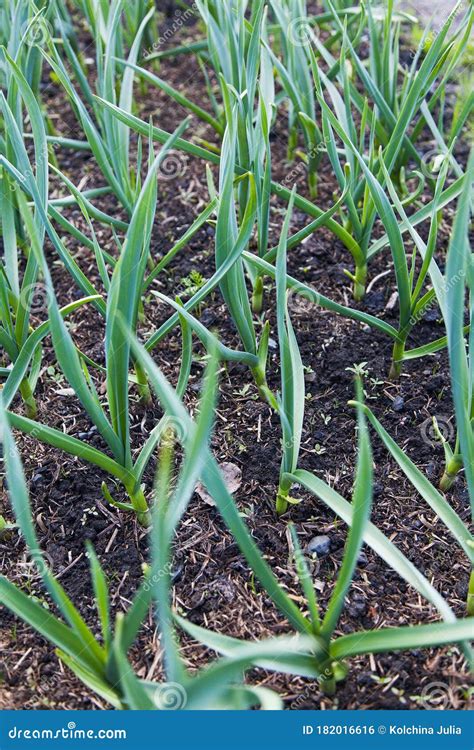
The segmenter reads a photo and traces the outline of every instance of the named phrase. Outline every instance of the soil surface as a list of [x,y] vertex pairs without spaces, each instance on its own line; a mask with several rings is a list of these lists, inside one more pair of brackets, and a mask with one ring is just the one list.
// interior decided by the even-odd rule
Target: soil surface
[[[306,412],[300,464],[350,499],[356,453],[355,415],[348,402],[354,395],[352,366],[366,362],[366,400],[392,436],[434,483],[443,469],[442,449],[430,439],[428,424],[433,415],[454,435],[448,363],[445,352],[409,363],[397,383],[387,380],[392,348],[386,336],[294,297],[289,302],[306,372]],[[137,588],[148,553],[148,536],[130,515],[105,505],[100,487],[105,478],[118,499],[121,493],[102,472],[22,435],[17,435],[27,475],[40,544],[52,569],[94,631],[98,630],[84,545],[90,539],[110,580],[114,612],[126,610]],[[282,520],[275,516],[274,505],[281,455],[279,422],[260,399],[248,370],[240,365],[229,365],[220,372],[220,392],[212,449],[219,462],[232,462],[241,468],[243,481],[234,497],[253,536],[281,583],[304,611],[305,604],[292,564],[286,520],[293,520],[303,549],[318,534],[329,537],[329,551],[309,561],[323,612],[334,586],[346,541],[346,526],[321,502],[304,491],[295,493],[301,500]],[[218,513],[195,494],[175,539],[173,600],[176,608],[193,622],[232,636],[252,640],[289,632],[289,625],[258,585]],[[256,670],[247,677],[251,682],[278,690],[289,709],[385,709],[468,708],[469,679],[465,662],[458,646],[355,658],[334,699],[323,696],[314,681]],[[442,523],[411,486],[376,436],[372,433],[376,483],[372,520],[437,588],[459,617],[464,615],[470,565]],[[43,709],[51,708],[106,709],[104,701],[91,695],[58,659],[48,643],[4,609],[0,625],[0,708]],[[338,635],[365,629],[434,622],[439,614],[368,548],[364,547],[337,631]],[[175,153],[175,161],[159,175],[159,198],[152,244],[153,255],[158,260],[189,227],[208,199],[204,163]],[[346,249],[324,228],[289,253],[289,272],[341,304],[354,305],[344,269],[352,267]],[[101,448],[101,441],[55,363],[51,342],[48,338],[37,394],[40,420]],[[185,298],[191,271],[209,279],[214,269],[213,227],[205,226],[156,281],[154,289]],[[397,312],[393,263],[388,249],[371,263],[369,292],[360,307],[396,325]],[[0,540],[0,571],[50,607],[18,534]],[[160,75],[198,103],[206,102],[205,84],[194,56],[163,60]],[[157,89],[136,87],[140,116],[170,131],[188,114]],[[96,311],[86,306],[72,315],[71,330],[80,349],[101,365],[104,361],[103,326]],[[139,676],[158,681],[162,677],[158,636],[151,612],[130,655]],[[274,178],[285,183],[290,172],[301,194],[307,195],[304,169],[286,163],[286,119],[283,111],[272,134]],[[57,128],[68,137],[80,137],[80,129],[61,90],[44,71],[44,100]],[[55,154],[64,172],[84,189],[105,184],[91,155],[62,151]],[[202,304],[201,321],[216,330],[227,345],[238,349],[239,342],[218,292]],[[138,450],[163,412],[157,402],[145,410],[132,393],[132,444]],[[181,356],[179,329],[174,331],[153,351],[154,359],[175,384]],[[257,326],[269,318],[272,328],[270,386],[278,389],[279,371],[273,284],[267,280],[264,313]],[[61,305],[80,296],[48,244],[48,255]],[[415,330],[410,347],[443,336],[438,310],[430,310]],[[192,415],[196,409],[203,370],[203,349],[196,343],[191,380],[184,400]],[[337,186],[327,159],[322,159],[317,204],[329,209]],[[169,310],[150,294],[141,335],[145,337],[171,315]],[[183,657],[192,671],[216,656],[185,636],[181,638]],[[92,253],[69,237],[68,248],[100,291],[101,285]],[[447,497],[464,522],[469,523],[469,500],[462,475]],[[442,265],[454,209],[445,210],[437,253]],[[272,199],[271,240],[277,243],[285,206]],[[193,18],[173,35],[173,45],[197,38]],[[194,120],[187,137],[212,139],[212,133]],[[114,198],[106,195],[99,204],[103,211],[120,217]],[[113,253],[113,238],[106,228],[98,228],[98,240]],[[64,213],[87,234],[87,227],[77,208]],[[0,512],[11,521],[11,512],[5,492],[0,500]],[[307,224],[307,216],[295,211],[292,231]],[[152,465],[145,475],[148,496],[153,486]],[[441,700],[431,700],[435,685],[441,685]],[[54,177],[54,195],[67,194]],[[428,152],[434,145],[428,137],[420,146]],[[101,374],[94,371],[97,387],[104,388]],[[38,304],[37,319],[42,321],[46,311]],[[18,398],[13,409],[22,412]],[[457,156],[463,161],[462,143]]]

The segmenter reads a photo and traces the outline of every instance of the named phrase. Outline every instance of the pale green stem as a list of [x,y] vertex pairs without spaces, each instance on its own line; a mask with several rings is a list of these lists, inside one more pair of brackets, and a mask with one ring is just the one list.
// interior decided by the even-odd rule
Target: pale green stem
[[29,380],[26,378],[24,378],[20,385],[20,392],[23,400],[25,404],[26,408],[27,415],[29,419],[36,420],[37,416],[37,407],[36,400],[33,393]]

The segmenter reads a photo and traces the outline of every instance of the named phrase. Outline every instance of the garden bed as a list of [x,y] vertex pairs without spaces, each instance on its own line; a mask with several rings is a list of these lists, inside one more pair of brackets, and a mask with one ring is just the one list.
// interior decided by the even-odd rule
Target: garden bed
[[[404,451],[435,484],[443,467],[442,452],[427,426],[432,416],[454,429],[448,357],[446,351],[407,364],[398,383],[388,379],[392,347],[386,336],[294,296],[290,298],[291,317],[305,366],[306,410],[299,466],[325,480],[346,498],[351,496],[357,451],[356,414],[347,401],[354,398],[353,375],[347,369],[365,362],[367,403]],[[27,476],[40,545],[51,567],[88,623],[94,626],[95,614],[84,544],[90,539],[113,586],[113,612],[125,611],[137,589],[148,554],[148,534],[131,515],[106,505],[100,489],[105,473],[19,433],[15,433]],[[173,606],[195,624],[250,641],[288,632],[288,624],[255,579],[217,510],[195,493],[173,543]],[[220,464],[229,462],[240,468],[243,482],[233,496],[260,550],[295,603],[305,606],[294,568],[286,523],[274,513],[280,463],[280,427],[276,416],[259,395],[246,366],[230,362],[221,368],[212,451]],[[461,649],[456,646],[356,657],[334,698],[324,695],[315,681],[257,670],[248,674],[249,683],[276,689],[289,709],[468,708],[469,674]],[[375,476],[372,521],[437,588],[459,618],[464,615],[470,570],[468,561],[453,552],[454,543],[446,527],[415,491],[377,436],[372,433]],[[64,667],[45,640],[3,609],[0,630],[0,707],[24,709],[70,708],[87,709],[107,708],[106,703],[92,694]],[[380,559],[364,545],[336,634],[437,621],[438,613]],[[188,229],[208,198],[204,163],[176,152],[158,179],[159,195],[151,252],[158,259]],[[333,234],[322,228],[288,254],[289,273],[342,305],[352,306],[350,283],[342,271],[350,265],[350,256]],[[309,492],[297,491],[301,503],[288,510],[304,549],[315,536],[327,536],[329,550],[313,561],[312,576],[323,609],[333,589],[347,537],[346,526]],[[57,366],[54,351],[48,337],[37,392],[39,421],[103,448],[101,441]],[[185,300],[191,284],[214,273],[213,228],[206,224],[159,278],[154,288],[173,298],[178,293]],[[396,288],[390,254],[383,254],[370,266],[369,291],[360,308],[396,325]],[[0,540],[0,573],[43,601],[40,579],[27,559],[22,540],[13,532]],[[197,103],[207,100],[204,82],[194,55],[162,60],[160,75]],[[140,117],[171,132],[188,113],[152,86],[143,92],[136,86]],[[103,328],[95,311],[88,305],[75,312],[71,329],[79,349],[100,364],[104,364]],[[156,626],[150,614],[130,655],[138,677],[157,680],[162,676]],[[62,136],[77,139],[79,129],[61,88],[44,69],[42,97]],[[299,194],[308,196],[305,172],[286,163],[287,122],[282,116],[271,135],[274,179],[282,183],[294,172]],[[228,346],[239,349],[239,340],[218,291],[201,304],[200,320]],[[55,154],[65,174],[83,189],[102,186],[103,178],[88,154],[62,151]],[[138,447],[163,413],[157,400],[145,408],[132,391],[132,444]],[[154,350],[153,357],[172,383],[176,383],[181,354],[178,328]],[[269,386],[277,390],[279,365],[273,284],[266,280],[265,319],[271,322]],[[46,252],[61,307],[80,296],[47,242]],[[205,350],[198,344],[184,404],[195,414],[203,374]],[[418,324],[411,343],[416,346],[444,335],[436,307]],[[326,159],[319,172],[317,204],[326,211],[332,204],[337,182]],[[470,522],[468,490],[462,474],[446,496],[465,524]],[[93,256],[74,239],[67,245],[90,280],[101,286]],[[209,661],[209,652],[185,635],[182,654],[191,671]],[[170,309],[154,297],[149,303],[143,338],[169,317]],[[278,242],[285,206],[273,197],[270,228],[271,246]],[[455,208],[445,210],[436,254],[443,263]],[[173,35],[173,45],[200,38],[194,21]],[[212,134],[194,117],[187,132],[212,140]],[[65,213],[83,232],[88,228],[77,207]],[[106,249],[112,247],[112,233],[102,227],[97,237]],[[99,207],[118,217],[114,199],[106,196]],[[308,219],[296,209],[291,231],[302,228]],[[465,166],[469,146],[459,143],[455,157]],[[442,685],[440,702],[429,703],[434,683]],[[5,493],[0,502],[0,515],[11,516]],[[144,475],[149,492],[155,468],[152,464]],[[44,319],[45,309],[38,300],[35,323]],[[89,41],[86,33],[80,38],[86,58]],[[421,149],[434,148],[428,133]]]

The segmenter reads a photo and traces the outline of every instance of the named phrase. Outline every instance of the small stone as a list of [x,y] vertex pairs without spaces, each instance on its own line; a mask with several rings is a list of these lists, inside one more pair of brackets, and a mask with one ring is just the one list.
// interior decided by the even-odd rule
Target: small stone
[[213,311],[209,309],[205,309],[202,313],[202,314],[200,319],[204,326],[209,326],[215,323],[216,316],[215,315]]
[[426,476],[431,480],[436,479],[439,473],[439,469],[435,462],[430,461],[426,466]]
[[358,564],[362,566],[366,565],[368,561],[367,555],[366,555],[364,551],[361,551],[358,556],[357,561]]
[[441,316],[440,310],[439,309],[437,305],[433,305],[435,306],[429,308],[426,312],[423,318],[426,322],[436,322]]
[[384,309],[385,303],[385,292],[371,292],[365,295],[365,303],[367,307],[370,311],[375,313],[380,312]]
[[403,397],[399,396],[396,396],[392,404],[392,410],[396,412],[400,412],[403,411],[405,403]]
[[364,615],[366,611],[367,607],[366,601],[364,596],[360,594],[354,594],[348,608],[349,615],[354,618],[358,618]]
[[314,553],[320,556],[323,556],[328,554],[330,550],[331,543],[329,537],[324,535],[320,535],[322,536],[317,536],[310,540],[306,548],[309,553]]
[[384,489],[383,486],[380,482],[375,481],[373,485],[373,494],[375,498],[380,497]]

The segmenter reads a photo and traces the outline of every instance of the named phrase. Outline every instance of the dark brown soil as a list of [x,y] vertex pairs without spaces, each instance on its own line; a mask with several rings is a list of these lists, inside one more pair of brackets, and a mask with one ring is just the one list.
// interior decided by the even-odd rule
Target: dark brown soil
[[[453,421],[448,364],[444,353],[408,364],[398,384],[387,379],[392,346],[384,336],[310,305],[293,300],[292,317],[306,368],[307,405],[300,463],[350,499],[356,453],[354,412],[346,403],[353,397],[352,374],[346,369],[365,361],[370,374],[366,381],[367,401],[401,447],[434,482],[442,470],[442,451],[425,440],[422,425],[432,415]],[[90,466],[18,434],[41,546],[51,566],[87,621],[97,628],[84,543],[90,538],[109,577],[115,612],[126,610],[140,580],[148,549],[147,535],[131,516],[104,505],[100,488],[104,475]],[[255,592],[252,574],[216,510],[194,496],[178,533],[174,556],[174,604],[193,621],[229,635],[250,640],[288,632],[289,626],[259,586]],[[274,501],[280,462],[280,427],[269,408],[259,399],[248,370],[235,364],[222,370],[213,447],[216,459],[240,465],[244,480],[235,497],[253,536],[283,584],[303,609],[305,605],[289,555],[286,521],[275,516]],[[467,708],[468,672],[458,647],[355,658],[334,699],[324,697],[315,682],[256,670],[248,679],[278,689],[289,709],[422,708],[419,697],[430,683],[445,684],[448,708]],[[442,523],[416,493],[374,434],[376,481],[372,520],[435,585],[459,616],[464,615],[469,565]],[[103,701],[93,696],[63,667],[47,642],[3,609],[0,630],[0,708],[106,708]],[[337,633],[437,621],[437,612],[370,550],[365,547]],[[205,166],[194,159],[182,158],[176,179],[160,177],[158,207],[152,248],[158,259],[191,224],[207,197]],[[338,302],[353,304],[344,268],[351,266],[347,251],[323,228],[289,255],[290,272]],[[346,529],[323,504],[306,493],[299,493],[302,502],[287,514],[294,522],[303,547],[318,533],[330,536],[330,552],[314,564],[314,577],[323,610],[333,589],[344,548]],[[56,366],[50,340],[45,341],[45,360],[37,392],[40,420],[98,446],[102,445],[74,395],[63,392],[68,386]],[[182,280],[194,269],[207,279],[213,274],[213,229],[204,227],[153,287],[168,293],[186,292]],[[0,541],[0,571],[46,604],[37,573],[28,562],[22,541],[15,535]],[[158,637],[151,613],[130,656],[139,676],[157,680],[161,678]],[[98,314],[88,307],[74,313],[72,330],[79,348],[99,363],[103,362],[103,328]],[[183,57],[163,62],[161,75],[201,104],[205,99],[203,83],[195,58]],[[141,115],[170,131],[187,114],[154,88],[139,96]],[[60,165],[75,183],[88,188],[105,184],[91,157],[80,152],[58,153]],[[227,346],[240,346],[218,292],[202,305],[201,320],[216,329]],[[393,272],[373,284],[362,308],[393,323],[397,314],[388,305],[395,289]],[[81,135],[60,89],[45,79],[45,103],[57,116],[56,127],[71,138]],[[141,445],[161,414],[158,403],[144,410],[132,396],[132,440],[135,448]],[[179,331],[175,331],[154,350],[154,359],[174,383],[180,360]],[[273,138],[275,179],[283,181],[291,168],[285,161],[285,116],[280,117]],[[182,653],[190,669],[198,668],[215,656],[184,636]],[[191,412],[196,407],[202,373],[201,350],[198,345],[185,401]],[[81,296],[59,264],[52,267],[60,304]],[[323,209],[331,205],[335,181],[327,161],[322,161],[318,202]],[[418,325],[411,346],[443,335],[436,313]],[[469,500],[461,477],[448,498],[465,522],[469,523]],[[100,289],[93,256],[70,238],[67,246]],[[144,337],[171,313],[150,296]],[[283,206],[273,201],[271,241],[278,241]],[[370,279],[393,267],[387,251],[371,265]],[[278,388],[278,350],[272,343],[269,385]],[[447,209],[438,251],[441,260],[447,245],[452,209]],[[272,283],[267,284],[264,321],[274,308]],[[101,200],[101,210],[120,216],[112,196]],[[84,231],[88,231],[79,211],[71,208],[67,215]],[[109,231],[101,228],[98,238],[107,248],[113,247]],[[212,136],[193,121],[188,135]],[[5,493],[0,502],[0,513],[12,519]],[[303,169],[297,177],[298,191],[307,194]],[[295,211],[294,230],[305,225],[307,218]],[[154,479],[152,465],[145,476],[149,493]],[[172,43],[180,43],[191,31],[181,30]],[[48,246],[49,261],[55,262],[55,251]],[[276,320],[270,315],[274,338]]]

